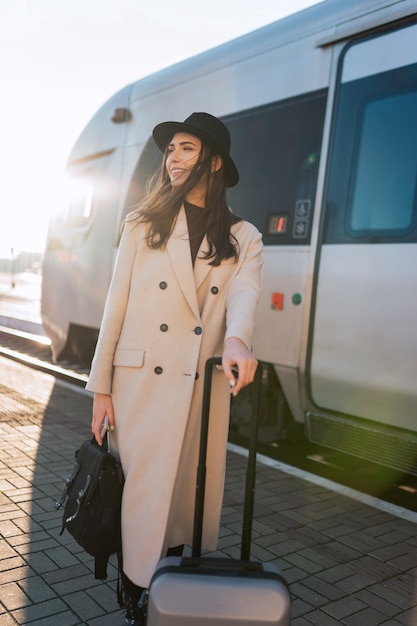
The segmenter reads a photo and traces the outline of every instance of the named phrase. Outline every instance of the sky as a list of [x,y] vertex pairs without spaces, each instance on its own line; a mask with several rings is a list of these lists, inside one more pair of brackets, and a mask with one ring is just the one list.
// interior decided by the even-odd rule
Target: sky
[[83,128],[99,107],[120,88],[142,77],[316,3],[318,0],[144,0],[0,0],[0,258],[9,258],[23,250],[41,252],[44,247],[48,223],[56,205],[67,156]]

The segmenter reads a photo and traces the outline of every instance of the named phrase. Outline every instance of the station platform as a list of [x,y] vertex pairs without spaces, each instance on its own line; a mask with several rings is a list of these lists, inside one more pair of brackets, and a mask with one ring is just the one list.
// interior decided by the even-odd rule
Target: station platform
[[43,335],[44,331],[42,326],[41,313],[41,275],[27,272],[14,275],[0,272],[0,326],[10,326],[17,330],[21,330],[35,334]]
[[[0,468],[0,626],[23,624],[43,626],[75,626],[83,624],[94,626],[121,626],[124,620],[115,595],[116,569],[112,560],[107,582],[96,581],[92,573],[93,560],[78,547],[67,532],[60,536],[62,513],[54,510],[53,504],[60,496],[64,481],[73,465],[74,451],[84,439],[90,437],[91,395],[82,390],[77,391],[52,377],[0,357],[0,429],[1,443]],[[322,479],[312,479],[272,460],[259,457],[255,500],[252,555],[254,559],[276,563],[289,582],[292,595],[292,626],[336,626],[417,625],[417,514],[364,497]],[[241,449],[230,446],[225,495],[218,555],[238,557],[239,553],[246,457]]]

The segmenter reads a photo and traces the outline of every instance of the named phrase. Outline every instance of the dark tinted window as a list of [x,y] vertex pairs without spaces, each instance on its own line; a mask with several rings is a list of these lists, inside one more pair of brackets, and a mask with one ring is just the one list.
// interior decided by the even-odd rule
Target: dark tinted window
[[407,231],[412,224],[416,182],[417,162],[417,91],[371,101],[364,106],[362,111],[354,161],[354,168],[348,212],[348,226],[352,235],[373,232]]
[[264,235],[264,244],[293,245],[306,245],[310,239],[311,227],[326,100],[326,92],[319,92],[235,115],[225,119],[232,135],[232,154],[240,174],[240,184],[228,192],[229,203],[235,212],[255,224]]

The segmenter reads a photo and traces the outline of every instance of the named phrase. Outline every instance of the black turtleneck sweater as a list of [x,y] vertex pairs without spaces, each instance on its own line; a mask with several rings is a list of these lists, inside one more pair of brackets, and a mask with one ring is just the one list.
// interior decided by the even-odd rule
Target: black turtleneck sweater
[[185,201],[184,204],[187,220],[189,235],[191,253],[193,266],[200,246],[206,232],[209,215],[209,209],[196,206]]

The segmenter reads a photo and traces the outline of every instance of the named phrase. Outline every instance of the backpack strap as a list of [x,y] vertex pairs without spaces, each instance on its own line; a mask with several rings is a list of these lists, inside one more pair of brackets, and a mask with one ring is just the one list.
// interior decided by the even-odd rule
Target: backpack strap
[[107,567],[109,559],[109,555],[101,556],[94,556],[94,571],[95,579],[103,580],[107,579]]
[[[117,577],[117,585],[116,589],[117,599],[118,604],[122,609],[124,606],[124,592],[122,575],[123,567],[122,554],[122,550],[116,552],[118,572]],[[98,556],[94,557],[94,573],[96,579],[105,580],[107,577],[107,567],[109,559],[109,555],[104,556]]]
[[120,608],[125,608],[125,603],[124,599],[125,595],[125,592],[123,584],[123,564],[122,551],[120,550],[116,552],[117,558],[118,569],[117,582],[117,586],[116,590],[117,596],[117,601]]

